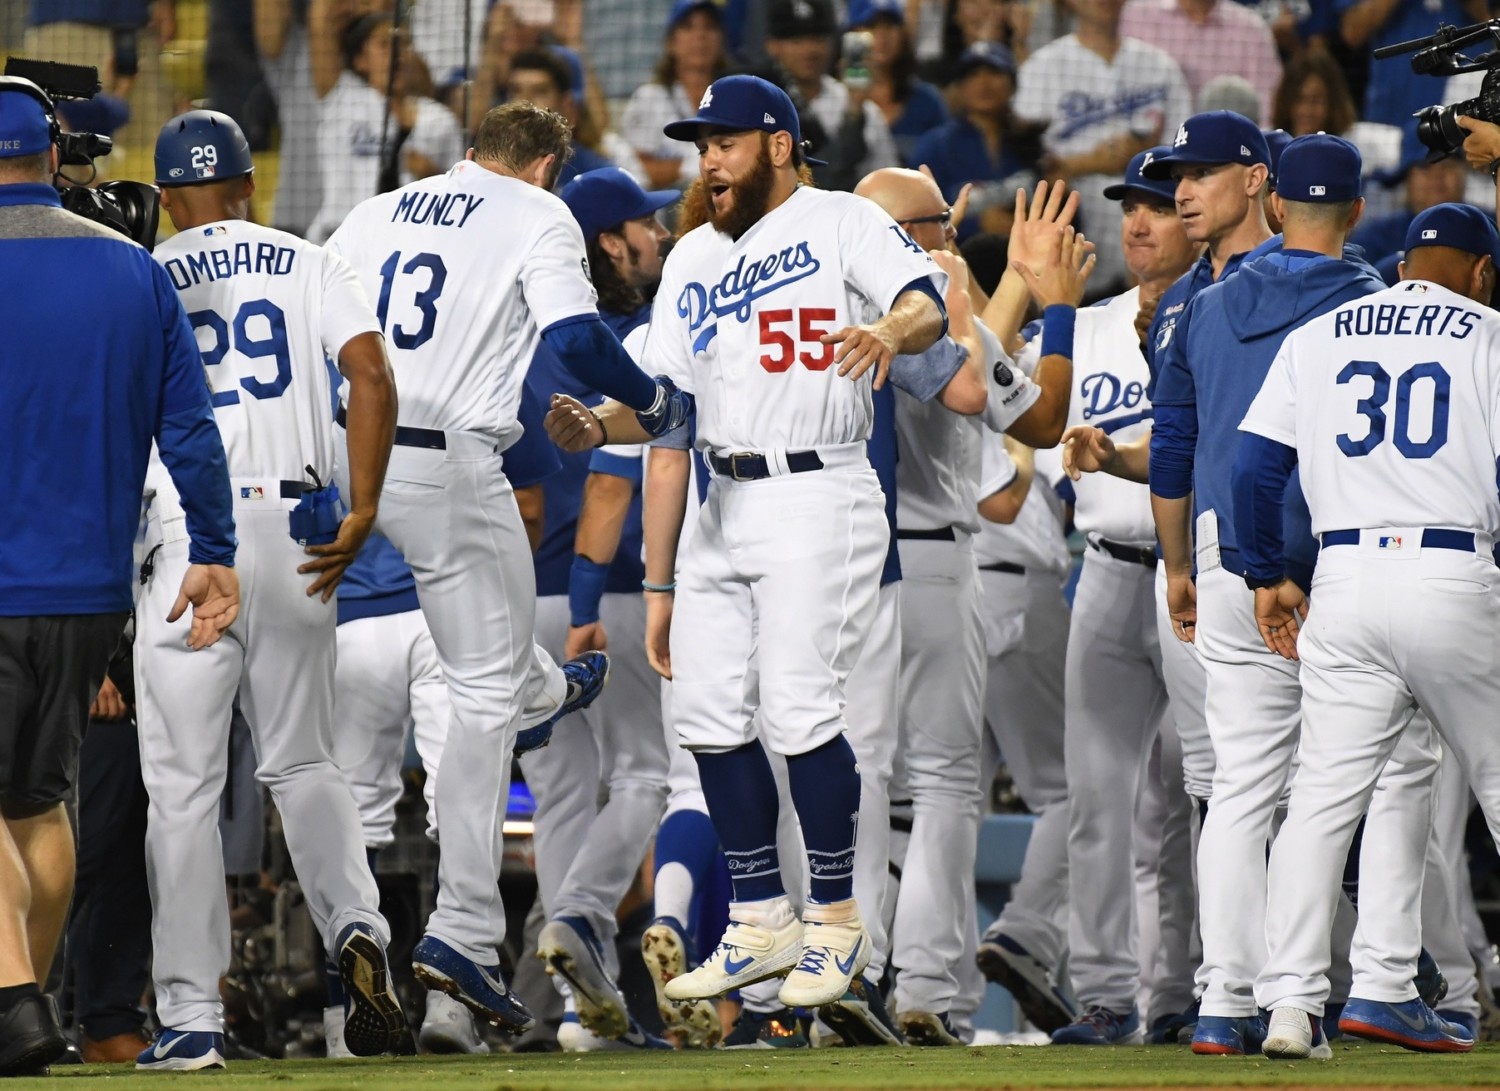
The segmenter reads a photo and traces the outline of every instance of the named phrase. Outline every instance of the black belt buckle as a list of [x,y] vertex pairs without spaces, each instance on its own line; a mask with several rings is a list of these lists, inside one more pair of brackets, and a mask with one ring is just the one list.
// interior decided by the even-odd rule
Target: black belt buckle
[[768,476],[767,460],[763,455],[747,452],[738,452],[717,460],[719,464],[717,469],[734,480],[739,482],[759,480]]

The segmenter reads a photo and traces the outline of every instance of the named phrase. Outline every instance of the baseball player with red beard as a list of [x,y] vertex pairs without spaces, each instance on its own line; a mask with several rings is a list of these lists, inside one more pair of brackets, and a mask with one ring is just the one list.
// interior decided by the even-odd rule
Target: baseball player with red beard
[[[883,383],[894,355],[921,353],[943,335],[945,275],[896,223],[865,199],[798,186],[797,171],[805,160],[797,115],[785,93],[757,77],[731,76],[713,83],[694,117],[666,127],[668,137],[697,142],[712,220],[684,237],[667,260],[644,361],[697,398],[696,441],[714,473],[677,585],[647,585],[652,597],[672,595],[673,721],[684,746],[694,752],[711,816],[731,867],[734,889],[729,929],[702,966],[666,984],[669,999],[709,997],[784,973],[779,1001],[790,1007],[814,1007],[839,999],[869,961],[871,944],[851,892],[860,776],[844,730],[845,685],[874,617],[888,541],[884,497],[866,455],[873,384]],[[786,758],[791,792],[807,848],[810,898],[800,921],[786,896],[776,845],[778,793],[760,733]],[[568,449],[649,438],[626,407],[608,403],[594,414],[570,399],[557,398],[547,428]]]

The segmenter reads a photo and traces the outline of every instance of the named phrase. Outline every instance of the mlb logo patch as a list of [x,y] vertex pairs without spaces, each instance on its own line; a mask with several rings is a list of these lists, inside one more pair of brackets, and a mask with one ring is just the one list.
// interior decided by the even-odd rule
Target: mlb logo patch
[[205,165],[198,168],[196,173],[199,179],[214,177],[216,172],[213,166]]
[[1327,191],[1326,186],[1318,185],[1309,186],[1309,196],[1325,196]]
[[264,498],[264,489],[261,487],[241,487],[240,492],[241,499],[254,500],[260,500]]
[[1421,238],[1424,240],[1432,240],[1436,239],[1438,233],[1436,229],[1424,229],[1421,234]]
[[1385,549],[1398,550],[1402,548],[1403,540],[1402,536],[1386,535],[1381,535],[1378,541],[1378,548]]
[[216,225],[204,229],[203,233],[205,237],[210,237],[216,234],[227,234],[227,227],[220,225]]

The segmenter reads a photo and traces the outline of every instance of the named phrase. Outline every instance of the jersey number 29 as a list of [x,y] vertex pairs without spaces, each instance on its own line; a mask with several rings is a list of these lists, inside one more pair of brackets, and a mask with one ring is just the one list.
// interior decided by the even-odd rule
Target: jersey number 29
[[[256,399],[263,400],[280,397],[291,383],[292,369],[284,312],[275,304],[264,298],[243,303],[234,316],[232,334],[229,323],[214,310],[191,311],[188,317],[195,330],[206,329],[211,330],[214,340],[211,347],[200,349],[205,367],[213,367],[223,362],[231,347],[241,355],[251,359],[275,358],[276,374],[269,382],[250,375],[240,379],[239,386]],[[212,395],[212,405],[218,407],[239,404],[240,392],[232,386],[224,386]],[[266,331],[263,336],[252,331],[252,319],[264,319],[255,326]]]
[[[1392,440],[1401,455],[1409,459],[1425,459],[1437,452],[1447,442],[1451,378],[1439,362],[1431,361],[1416,364],[1404,371],[1396,383],[1396,412]],[[1367,360],[1352,360],[1335,377],[1338,385],[1345,385],[1365,376],[1371,380],[1371,395],[1356,402],[1355,410],[1368,420],[1368,427],[1363,437],[1355,438],[1347,433],[1337,435],[1336,442],[1345,456],[1354,457],[1367,455],[1383,442],[1386,434],[1387,420],[1384,407],[1390,396],[1391,376],[1378,362]],[[1432,384],[1432,420],[1425,440],[1414,440],[1411,435],[1411,403],[1416,383],[1429,379]]]

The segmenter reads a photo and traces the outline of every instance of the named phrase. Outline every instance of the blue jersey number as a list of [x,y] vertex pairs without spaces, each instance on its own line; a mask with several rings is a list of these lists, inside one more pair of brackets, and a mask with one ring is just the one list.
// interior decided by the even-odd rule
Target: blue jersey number
[[[1438,361],[1416,364],[1405,372],[1396,383],[1396,406],[1393,442],[1403,456],[1410,459],[1425,459],[1437,452],[1447,442],[1451,378]],[[1390,396],[1391,377],[1379,363],[1367,360],[1354,360],[1345,365],[1336,378],[1338,385],[1345,385],[1360,377],[1371,378],[1371,394],[1357,402],[1354,409],[1369,420],[1366,434],[1357,439],[1345,433],[1336,437],[1339,448],[1346,456],[1357,457],[1369,454],[1385,439],[1387,419],[1384,408]],[[1432,417],[1427,439],[1418,442],[1411,438],[1411,400],[1416,383],[1430,379],[1433,389]]]
[[381,268],[381,289],[376,313],[382,329],[386,330],[390,299],[398,269],[402,274],[411,275],[425,269],[428,274],[426,287],[416,292],[413,303],[422,315],[422,325],[413,333],[398,323],[392,332],[392,339],[396,347],[405,350],[415,349],[433,337],[437,316],[436,303],[444,288],[447,270],[439,255],[424,252],[413,255],[402,265],[401,252],[392,252]]
[[[252,376],[241,379],[239,385],[256,399],[265,400],[281,396],[292,381],[292,367],[284,313],[278,306],[266,299],[245,302],[237,312],[231,325],[213,309],[191,312],[188,317],[195,330],[207,329],[213,332],[213,345],[201,351],[205,367],[220,365],[231,348],[249,359],[274,357],[276,365],[275,377],[267,381]],[[239,404],[240,391],[230,387],[213,393],[212,404],[217,407]],[[264,318],[265,334],[259,335],[252,332],[251,319]]]

